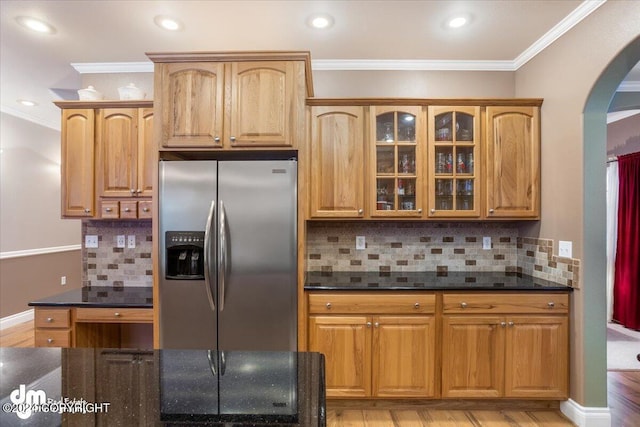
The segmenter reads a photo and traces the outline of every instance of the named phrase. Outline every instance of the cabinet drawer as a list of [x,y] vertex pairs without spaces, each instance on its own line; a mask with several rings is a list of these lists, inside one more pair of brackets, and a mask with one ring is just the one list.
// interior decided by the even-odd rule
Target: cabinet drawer
[[309,313],[320,313],[324,314],[331,313],[349,314],[353,313],[376,314],[414,314],[433,313],[435,310],[435,294],[409,293],[402,293],[374,295],[361,293],[333,293],[309,294]]
[[505,294],[487,293],[479,294],[475,293],[455,294],[444,293],[443,298],[443,312],[447,314],[455,313],[459,314],[470,313],[494,313],[498,314],[509,313],[519,314],[524,313],[543,313],[547,314],[562,313],[568,313],[569,299],[568,294],[552,293],[554,294],[531,294],[513,293]]
[[152,218],[152,202],[150,201],[142,201],[138,202],[138,218],[143,219],[147,219]]
[[119,218],[119,210],[120,210],[118,201],[101,201],[101,212],[100,217],[107,219],[115,219]]
[[44,329],[35,329],[35,347],[71,347],[71,330],[67,329],[66,330]]
[[153,320],[153,313],[152,309],[112,308],[76,308],[76,321],[79,322],[124,323],[151,323]]
[[119,213],[121,219],[137,219],[137,201],[121,201],[120,204],[120,215]]
[[37,308],[35,311],[35,328],[69,328],[71,323],[70,320],[70,309],[43,309]]

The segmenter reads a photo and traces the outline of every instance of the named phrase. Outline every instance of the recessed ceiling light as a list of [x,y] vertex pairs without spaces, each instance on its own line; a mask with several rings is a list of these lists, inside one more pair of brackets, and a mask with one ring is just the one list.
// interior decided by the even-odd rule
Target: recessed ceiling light
[[168,16],[160,15],[154,18],[154,22],[160,27],[166,30],[172,31],[176,31],[180,30],[184,27],[181,22],[175,19]]
[[33,107],[39,105],[34,101],[23,99],[18,99],[17,102],[24,106]]
[[22,26],[33,31],[46,34],[52,34],[56,31],[54,27],[48,23],[44,21],[35,18],[23,16],[17,16],[16,21]]
[[453,18],[448,21],[448,26],[452,28],[459,28],[467,24],[468,20],[466,17],[462,16],[458,16]]
[[325,14],[319,14],[315,15],[311,15],[307,20],[307,25],[313,28],[321,29],[325,29],[329,28],[334,25],[334,20],[332,16]]

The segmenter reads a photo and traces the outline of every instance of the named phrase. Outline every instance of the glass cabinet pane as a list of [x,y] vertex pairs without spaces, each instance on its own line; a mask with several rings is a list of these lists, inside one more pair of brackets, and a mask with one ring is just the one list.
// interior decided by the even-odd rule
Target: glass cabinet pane
[[377,179],[377,199],[376,210],[395,210],[395,178],[385,178],[383,179]]
[[416,180],[413,178],[399,178],[397,182],[398,206],[399,210],[415,210],[416,184]]
[[376,142],[393,142],[396,140],[395,135],[395,121],[394,112],[382,114],[376,118]]
[[458,146],[456,149],[456,174],[473,174],[474,168],[474,147],[462,147]]
[[394,170],[395,150],[393,146],[376,146],[376,170],[377,174],[393,174]]
[[456,112],[456,141],[473,141],[474,137],[473,132],[473,116],[469,114],[458,112]]
[[415,142],[416,138],[416,132],[415,128],[416,124],[416,118],[414,115],[407,113],[398,113],[398,141],[403,142]]
[[398,174],[415,174],[416,172],[415,146],[398,146],[398,166],[397,170]]
[[436,146],[435,149],[435,162],[434,169],[436,174],[452,174],[453,170],[453,148],[449,146]]
[[435,121],[435,141],[452,141],[452,124],[453,112],[448,112],[436,116]]

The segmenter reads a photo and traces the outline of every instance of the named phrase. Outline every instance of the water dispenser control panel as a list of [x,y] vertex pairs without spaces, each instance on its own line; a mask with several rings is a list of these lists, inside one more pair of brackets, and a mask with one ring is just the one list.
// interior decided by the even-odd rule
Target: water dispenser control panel
[[177,280],[200,280],[204,279],[204,232],[196,231],[167,231],[165,236],[166,268],[166,278]]

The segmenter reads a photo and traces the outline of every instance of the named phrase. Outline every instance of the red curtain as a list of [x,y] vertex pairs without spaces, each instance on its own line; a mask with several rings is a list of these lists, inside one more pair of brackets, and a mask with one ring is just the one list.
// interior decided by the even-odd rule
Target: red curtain
[[619,179],[618,227],[613,304],[613,319],[628,328],[640,330],[640,152],[618,157]]

